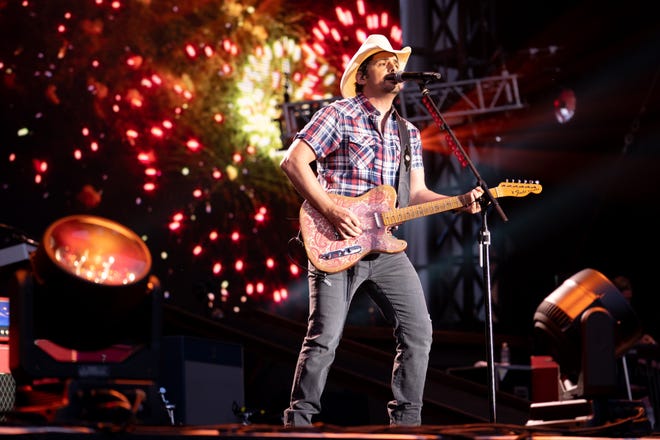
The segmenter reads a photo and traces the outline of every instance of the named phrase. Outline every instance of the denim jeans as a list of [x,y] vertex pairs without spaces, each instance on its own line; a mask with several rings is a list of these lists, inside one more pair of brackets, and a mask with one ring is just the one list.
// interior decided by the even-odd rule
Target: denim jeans
[[391,425],[420,426],[423,396],[433,332],[425,297],[417,272],[404,252],[392,254],[377,254],[369,255],[347,270],[332,274],[320,273],[310,264],[309,281],[309,312],[307,332],[302,344],[293,378],[290,405],[284,412],[284,425],[288,427],[311,425],[313,416],[321,412],[321,399],[329,371],[334,360],[336,349],[340,341],[352,298],[361,284],[369,279],[378,286],[379,294],[373,298],[383,314],[393,325],[396,342],[396,354],[393,361],[391,384],[393,399],[386,404]]

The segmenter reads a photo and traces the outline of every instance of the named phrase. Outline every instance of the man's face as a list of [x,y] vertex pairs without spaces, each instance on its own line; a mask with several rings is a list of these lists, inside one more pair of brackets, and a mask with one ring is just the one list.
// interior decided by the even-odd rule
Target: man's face
[[373,56],[367,66],[366,74],[360,79],[365,88],[365,92],[370,91],[378,91],[388,93],[398,93],[400,90],[400,84],[393,80],[385,80],[386,74],[397,72],[400,66],[396,55],[388,52],[379,52]]

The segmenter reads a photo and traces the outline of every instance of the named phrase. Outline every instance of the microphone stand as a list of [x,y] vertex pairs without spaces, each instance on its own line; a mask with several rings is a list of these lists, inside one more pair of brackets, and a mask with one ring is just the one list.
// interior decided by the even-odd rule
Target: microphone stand
[[468,165],[477,179],[477,183],[485,192],[480,200],[482,225],[479,233],[480,251],[480,264],[482,268],[486,291],[486,331],[489,399],[489,409],[490,421],[495,423],[497,419],[496,404],[496,387],[494,357],[492,304],[492,294],[490,276],[490,257],[489,253],[490,235],[487,224],[487,216],[486,207],[493,206],[504,221],[509,221],[496,199],[491,193],[486,183],[482,178],[471,160],[443,117],[436,105],[430,96],[430,92],[426,86],[429,81],[419,81],[419,86],[422,96],[422,101],[429,113],[440,130],[448,133],[456,149],[454,151],[462,165]]

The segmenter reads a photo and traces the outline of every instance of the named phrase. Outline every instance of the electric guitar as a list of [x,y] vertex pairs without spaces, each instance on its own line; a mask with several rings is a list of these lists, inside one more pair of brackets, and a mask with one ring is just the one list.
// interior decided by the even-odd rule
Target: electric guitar
[[[451,197],[396,209],[396,190],[390,185],[381,185],[358,197],[347,197],[330,193],[331,198],[340,205],[349,209],[359,218],[363,231],[361,235],[347,239],[341,239],[332,224],[309,203],[304,201],[300,209],[300,228],[307,256],[316,268],[327,273],[335,273],[351,267],[367,254],[375,252],[396,253],[404,251],[407,246],[407,242],[391,235],[391,227],[401,224],[409,220],[464,207],[458,196]],[[539,183],[504,182],[489,191],[494,198],[505,197],[522,197],[532,193],[539,193],[543,190]]]

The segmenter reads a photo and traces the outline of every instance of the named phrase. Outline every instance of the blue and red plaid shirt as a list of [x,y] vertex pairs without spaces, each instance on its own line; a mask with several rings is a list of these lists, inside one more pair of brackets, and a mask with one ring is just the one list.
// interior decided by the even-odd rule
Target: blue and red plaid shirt
[[[376,186],[385,185],[397,186],[401,148],[397,122],[393,111],[387,121],[382,136],[377,127],[379,111],[360,93],[355,97],[335,101],[317,111],[309,122],[296,136],[309,144],[317,154],[316,169],[319,181],[327,192],[352,197],[360,196]],[[413,125],[406,121],[409,133],[411,153],[411,169],[423,167],[421,142],[419,130]]]

